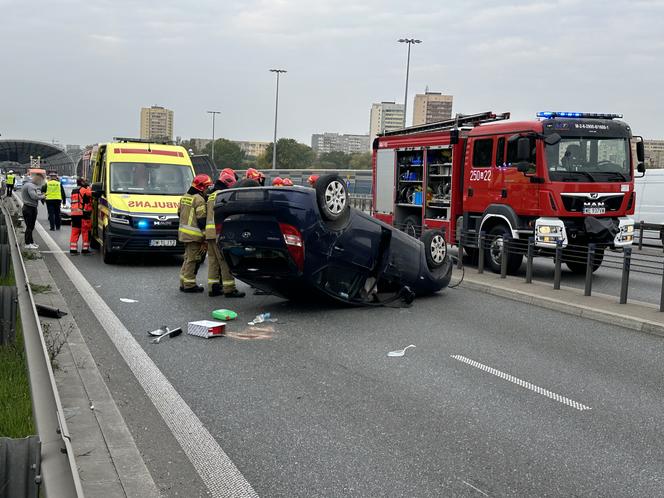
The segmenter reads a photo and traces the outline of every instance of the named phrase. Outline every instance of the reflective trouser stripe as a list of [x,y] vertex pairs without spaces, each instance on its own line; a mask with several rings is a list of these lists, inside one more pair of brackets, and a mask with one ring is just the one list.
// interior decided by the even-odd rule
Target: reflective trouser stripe
[[222,283],[223,287],[226,288],[231,288],[229,287],[235,288],[235,280],[233,279],[231,280],[223,280]]
[[220,283],[220,280],[218,279],[208,279],[208,284],[216,284]]

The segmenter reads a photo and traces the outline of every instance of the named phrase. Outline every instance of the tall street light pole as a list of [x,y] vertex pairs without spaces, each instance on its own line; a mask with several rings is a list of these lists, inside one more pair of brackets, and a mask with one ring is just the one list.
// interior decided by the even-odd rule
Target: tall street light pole
[[283,69],[269,69],[270,72],[276,73],[276,88],[275,111],[274,136],[273,147],[273,153],[272,170],[276,169],[277,135],[278,107],[279,93],[279,81],[281,73],[286,73],[287,71]]
[[216,115],[222,113],[219,111],[207,111],[207,113],[212,114],[212,132],[211,153],[211,158],[212,162],[216,169],[216,167],[214,161],[215,129],[215,123]]
[[402,38],[397,41],[401,43],[405,43],[408,45],[407,60],[406,77],[405,86],[404,109],[404,115],[403,124],[404,128],[406,127],[407,111],[408,88],[409,76],[409,70],[411,47],[412,44],[417,44],[421,43],[421,40],[412,38]]

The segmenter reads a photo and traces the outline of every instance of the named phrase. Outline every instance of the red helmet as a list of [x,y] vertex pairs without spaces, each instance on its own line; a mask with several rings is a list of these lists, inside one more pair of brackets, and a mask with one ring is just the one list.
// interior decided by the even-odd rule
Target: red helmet
[[293,181],[289,178],[284,178],[283,181],[283,186],[292,186],[294,185]]
[[254,168],[248,168],[246,172],[245,177],[252,180],[259,181],[264,175]]
[[225,188],[232,188],[237,182],[234,172],[228,168],[221,171],[219,178],[219,181],[227,187]]
[[204,174],[199,174],[194,177],[192,184],[192,187],[202,192],[213,183],[211,179],[208,175]]
[[224,168],[220,173],[219,179],[221,180],[221,175],[225,173],[226,173],[232,176],[237,179],[237,176],[235,172],[232,168]]
[[308,177],[308,182],[312,187],[315,186],[317,179],[318,181],[319,175],[318,175],[313,174]]
[[283,180],[282,178],[277,176],[277,177],[274,178],[272,182],[272,186],[283,186],[284,184]]

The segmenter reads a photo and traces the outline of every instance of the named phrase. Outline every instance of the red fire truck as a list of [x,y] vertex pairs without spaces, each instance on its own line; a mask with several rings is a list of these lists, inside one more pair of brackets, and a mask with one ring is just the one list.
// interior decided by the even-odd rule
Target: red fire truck
[[[473,258],[478,254],[478,234],[485,233],[485,261],[493,271],[500,271],[504,237],[526,240],[533,236],[538,252],[550,252],[560,243],[563,248],[563,260],[573,272],[585,272],[585,258],[572,257],[573,246],[597,245],[594,268],[600,266],[604,248],[617,249],[632,244],[634,227],[633,215],[635,206],[634,169],[645,175],[643,140],[633,136],[630,127],[618,119],[622,115],[561,112],[541,112],[534,121],[508,121],[509,113],[498,114],[486,112],[384,133],[373,142],[373,216],[417,237],[424,229],[438,228],[444,231],[449,242],[457,245],[462,233],[464,250]],[[508,272],[514,273],[522,263],[522,255],[508,250]],[[632,143],[636,149],[637,165],[633,159]]]

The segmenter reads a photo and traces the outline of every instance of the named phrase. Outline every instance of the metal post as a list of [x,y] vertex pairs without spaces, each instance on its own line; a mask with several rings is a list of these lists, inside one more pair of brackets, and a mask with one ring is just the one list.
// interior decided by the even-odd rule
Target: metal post
[[212,115],[212,132],[211,153],[211,159],[214,166],[216,167],[214,160],[214,156],[215,134],[215,125],[216,115],[221,113],[219,112],[221,111],[208,111],[206,112]]
[[461,232],[460,235],[458,243],[458,250],[457,265],[457,269],[461,269],[463,265],[462,263],[463,253],[463,232]]
[[270,72],[276,73],[276,85],[275,108],[274,133],[273,148],[273,152],[272,169],[275,170],[276,169],[277,147],[277,134],[278,112],[279,93],[279,89],[280,73],[285,73],[288,71],[281,69],[270,69]]
[[660,293],[660,306],[659,310],[660,312],[664,312],[664,269],[663,267],[662,280],[662,281]]
[[417,44],[421,43],[421,40],[410,38],[406,38],[397,40],[401,43],[407,43],[408,47],[407,58],[407,65],[406,74],[405,89],[404,106],[404,110],[403,127],[406,128],[407,116],[407,104],[408,94],[409,72],[411,45],[413,44]]
[[639,241],[638,248],[640,252],[642,249],[643,244],[644,226],[644,222],[643,220],[638,224],[640,225],[639,230]]
[[507,263],[509,250],[509,246],[511,238],[505,234],[502,239],[503,243],[502,245],[501,260],[501,271],[500,278],[505,280],[507,273]]
[[555,256],[554,282],[554,290],[560,290],[561,275],[562,253],[562,241],[558,240],[556,243]]
[[625,247],[623,255],[623,262],[621,282],[620,304],[626,304],[627,300],[629,279],[631,262],[632,248],[630,247]]
[[584,295],[590,297],[592,289],[592,283],[593,267],[595,252],[595,244],[590,243],[588,247],[586,273]]
[[485,232],[481,231],[478,237],[478,272],[479,274],[483,273],[484,269],[484,254]]
[[528,237],[527,255],[527,259],[526,276],[525,283],[532,283],[533,266],[534,248],[534,237]]

